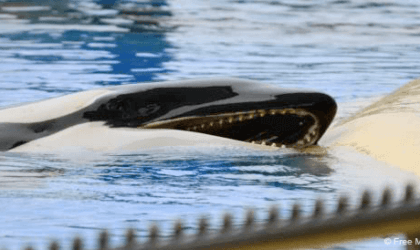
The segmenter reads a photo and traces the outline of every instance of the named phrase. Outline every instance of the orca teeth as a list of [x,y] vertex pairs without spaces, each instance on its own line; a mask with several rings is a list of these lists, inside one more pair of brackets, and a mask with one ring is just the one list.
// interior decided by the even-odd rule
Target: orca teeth
[[[315,115],[303,109],[297,109],[287,108],[283,109],[276,109],[264,110],[262,109],[243,112],[236,112],[213,115],[202,117],[197,116],[193,117],[185,117],[150,123],[141,127],[146,128],[172,128],[218,135],[218,129],[228,128],[242,122],[252,122],[253,119],[257,119],[268,116],[289,115],[297,116],[303,118],[295,126],[304,128],[305,124],[305,120],[309,117],[313,118],[314,123],[308,128],[305,134],[299,136],[297,140],[292,143],[289,142],[285,143],[286,139],[280,139],[286,135],[280,135],[272,134],[268,136],[268,131],[264,131],[246,140],[247,141],[256,144],[269,145],[282,148],[289,147],[295,147],[300,148],[314,143],[318,138],[319,122]],[[189,126],[185,126],[185,124],[189,124]],[[233,126],[231,129],[235,129]]]
[[272,141],[277,139],[279,137],[277,136],[272,136],[274,137],[270,137],[267,141],[268,142],[272,142]]

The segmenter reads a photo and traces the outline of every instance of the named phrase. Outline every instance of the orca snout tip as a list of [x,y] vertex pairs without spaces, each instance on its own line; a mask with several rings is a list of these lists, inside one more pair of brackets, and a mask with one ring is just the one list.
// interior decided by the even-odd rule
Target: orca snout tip
[[322,136],[325,132],[332,122],[336,114],[337,110],[337,104],[334,98],[331,96],[327,94],[321,93],[313,93],[312,96],[312,105],[310,108],[311,112],[315,114],[320,122],[320,136]]

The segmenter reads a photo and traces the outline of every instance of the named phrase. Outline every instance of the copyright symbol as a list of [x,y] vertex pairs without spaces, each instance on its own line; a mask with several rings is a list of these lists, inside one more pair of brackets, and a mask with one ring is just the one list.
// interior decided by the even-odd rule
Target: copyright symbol
[[392,241],[390,238],[386,238],[385,240],[384,238],[384,241],[386,245],[390,245]]

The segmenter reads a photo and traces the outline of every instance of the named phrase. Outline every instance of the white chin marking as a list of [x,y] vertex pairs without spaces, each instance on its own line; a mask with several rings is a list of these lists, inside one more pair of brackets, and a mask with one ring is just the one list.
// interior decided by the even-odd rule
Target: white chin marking
[[256,148],[264,149],[260,146],[249,143],[216,136],[179,130],[165,129],[150,129],[128,128],[110,128],[102,122],[92,122],[77,125],[43,138],[37,139],[10,150],[12,152],[28,152],[51,153],[81,152],[86,150],[99,152],[138,151],[152,149],[161,147],[200,146],[211,147],[218,146],[234,146]]

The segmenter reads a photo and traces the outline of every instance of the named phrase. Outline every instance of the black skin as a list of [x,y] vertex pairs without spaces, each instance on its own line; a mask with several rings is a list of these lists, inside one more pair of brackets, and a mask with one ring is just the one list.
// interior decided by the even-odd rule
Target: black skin
[[262,109],[300,108],[312,113],[320,120],[320,138],[326,130],[335,116],[337,106],[333,98],[325,94],[321,93],[302,90],[286,89],[245,80],[233,79],[209,79],[207,80],[191,80],[161,83],[127,85],[110,88],[112,92],[99,98],[93,103],[78,111],[45,121],[32,123],[0,123],[0,150],[5,151],[22,145],[30,141],[50,135],[75,125],[95,121],[104,121],[109,127],[129,127],[136,128],[152,122],[177,118],[195,116],[204,116],[225,113],[238,112]]

